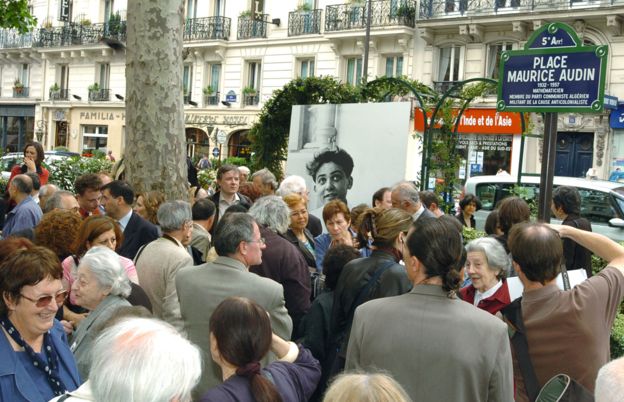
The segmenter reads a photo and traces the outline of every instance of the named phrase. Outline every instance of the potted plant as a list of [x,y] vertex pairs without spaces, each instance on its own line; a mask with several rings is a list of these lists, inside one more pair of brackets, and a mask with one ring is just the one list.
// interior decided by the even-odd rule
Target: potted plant
[[51,21],[48,19],[49,20],[45,20],[42,24],[42,29],[46,29],[47,30],[52,29],[53,26]]
[[98,92],[100,89],[99,83],[96,82],[88,87],[89,92]]
[[15,79],[13,88],[16,94],[22,94],[23,92],[24,86],[19,79],[18,77],[17,79]]
[[80,20],[80,25],[83,26],[91,26],[92,23],[90,19],[86,18],[84,18]]
[[257,89],[251,86],[245,86],[242,91],[243,95],[248,96],[255,96],[257,93]]
[[413,22],[415,18],[416,10],[414,6],[410,4],[403,3],[398,7],[397,12],[397,16],[401,18],[403,22]]
[[108,22],[108,33],[111,35],[116,35],[120,33],[122,23],[121,19],[121,15],[117,12],[115,13],[110,15]]
[[207,86],[203,88],[203,93],[204,95],[209,96],[213,95],[215,91],[214,90],[211,85],[207,85]]
[[308,12],[312,11],[312,6],[307,2],[303,2],[298,6],[296,10],[299,12]]
[[251,18],[253,14],[251,10],[244,10],[246,11],[242,11],[239,15],[240,18],[244,18],[249,19]]
[[49,92],[49,97],[52,99],[56,99],[60,98],[60,88],[58,84],[56,83],[55,83],[50,87]]

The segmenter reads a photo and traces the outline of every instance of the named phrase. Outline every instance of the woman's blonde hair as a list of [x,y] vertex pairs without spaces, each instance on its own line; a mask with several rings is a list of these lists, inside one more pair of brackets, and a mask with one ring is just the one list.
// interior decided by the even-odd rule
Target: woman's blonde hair
[[390,209],[385,209],[379,208],[369,208],[360,215],[356,224],[360,238],[372,237],[374,246],[383,247],[388,247],[393,245],[395,240],[401,232],[407,232],[413,222],[412,216],[408,213],[402,210],[394,208]]
[[392,378],[385,374],[366,374],[368,373],[356,374],[351,373],[338,376],[332,383],[324,397],[323,402],[411,402],[411,400],[402,387]]

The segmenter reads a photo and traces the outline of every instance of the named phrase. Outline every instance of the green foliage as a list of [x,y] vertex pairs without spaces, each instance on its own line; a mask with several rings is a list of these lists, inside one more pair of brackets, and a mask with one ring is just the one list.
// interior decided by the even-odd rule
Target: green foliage
[[205,170],[200,170],[197,175],[198,181],[201,187],[205,189],[211,188],[214,182],[215,184],[216,180],[216,170],[208,169],[203,169]]
[[212,86],[209,85],[203,88],[203,93],[206,95],[212,95],[214,92],[214,88],[213,90]]
[[249,86],[242,88],[242,94],[245,95],[251,96],[256,94],[257,92],[256,88]]
[[529,207],[530,211],[532,217],[536,218],[538,215],[538,203],[533,192],[527,188],[516,184],[511,188],[510,193],[512,196],[516,196],[526,201]]
[[14,84],[14,88],[23,88],[24,86],[19,79],[15,79]]
[[28,8],[29,4],[28,0],[2,0],[0,3],[0,28],[14,28],[23,34],[32,30],[37,25],[37,19],[31,15]]
[[614,324],[612,328],[610,339],[611,354],[611,358],[614,359],[619,357],[624,356],[624,314],[618,313],[615,318]]
[[245,166],[248,164],[248,160],[244,158],[240,157],[229,157],[225,159],[224,159],[221,164],[230,164],[238,166]]
[[50,91],[59,91],[60,89],[59,84],[55,82],[50,88]]
[[110,171],[112,167],[112,162],[104,158],[91,157],[93,158],[77,157],[69,158],[53,162],[48,167],[50,174],[50,182],[57,185],[61,189],[69,191],[73,191],[73,185],[77,177],[86,173],[97,173],[103,171]]
[[8,179],[0,175],[0,194],[5,194],[7,189],[8,181]]
[[99,91],[100,89],[99,83],[96,82],[88,87],[88,90],[91,91]]
[[467,243],[478,238],[486,237],[488,233],[473,228],[469,228],[464,226],[462,230],[462,235],[464,244],[468,244]]

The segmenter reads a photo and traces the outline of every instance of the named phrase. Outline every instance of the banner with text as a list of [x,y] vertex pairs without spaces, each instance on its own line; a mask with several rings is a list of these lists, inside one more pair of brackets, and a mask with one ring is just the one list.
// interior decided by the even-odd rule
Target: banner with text
[[[492,134],[522,134],[522,125],[521,113],[507,112],[499,112],[493,109],[477,108],[470,108],[465,110],[460,119],[457,129],[457,133]],[[424,132],[424,123],[422,109],[416,107],[414,115],[414,130],[420,132]],[[435,123],[434,128],[439,128],[442,122],[438,119]],[[432,112],[427,112],[427,120],[431,118]],[[456,116],[460,110],[455,110]]]

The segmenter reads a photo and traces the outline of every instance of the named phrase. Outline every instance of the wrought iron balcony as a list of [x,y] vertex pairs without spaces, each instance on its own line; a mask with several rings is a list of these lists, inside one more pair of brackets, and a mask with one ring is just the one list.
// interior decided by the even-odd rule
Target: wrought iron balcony
[[[393,1],[389,0],[376,0],[370,2],[371,6],[371,27],[400,26],[415,27],[415,22],[416,2],[413,0]],[[325,25],[325,31],[338,31],[356,29],[365,29],[368,12],[368,2],[333,5],[326,6]]]
[[111,90],[109,89],[100,89],[96,90],[89,90],[89,101],[109,101],[110,99],[110,94]]
[[104,23],[85,25],[73,23],[68,25],[50,28],[42,28],[38,30],[33,46],[38,47],[55,47],[98,44],[104,39],[114,39],[122,42],[126,42],[126,28],[127,26],[125,21],[120,22]]
[[31,32],[24,34],[20,34],[17,30],[11,29],[0,29],[0,48],[28,48],[32,47],[33,33]]
[[268,14],[261,14],[255,18],[244,16],[238,17],[238,24],[237,39],[266,38],[267,32]]
[[424,0],[420,2],[419,16],[419,20],[434,19],[447,17],[487,15],[498,14],[505,14],[523,12],[523,13],[543,10],[560,11],[570,11],[576,9],[590,7],[606,7],[618,4],[622,4],[621,0]]
[[294,11],[289,13],[288,26],[288,36],[293,36],[313,34],[320,34],[321,18],[322,9],[314,9],[316,10],[304,11]]
[[52,100],[68,100],[69,96],[69,90],[67,89],[60,89],[58,90],[50,90],[49,93],[49,99]]
[[255,95],[243,95],[244,105],[247,106],[251,106],[258,105],[259,103],[259,95],[257,94]]
[[204,95],[204,104],[205,106],[212,105],[218,105],[220,97],[220,92],[217,92],[210,95]]
[[231,18],[222,17],[211,17],[188,19],[185,22],[184,37],[184,41],[209,40],[228,40],[230,35]]
[[29,87],[13,87],[13,97],[16,98],[22,98],[29,97]]

